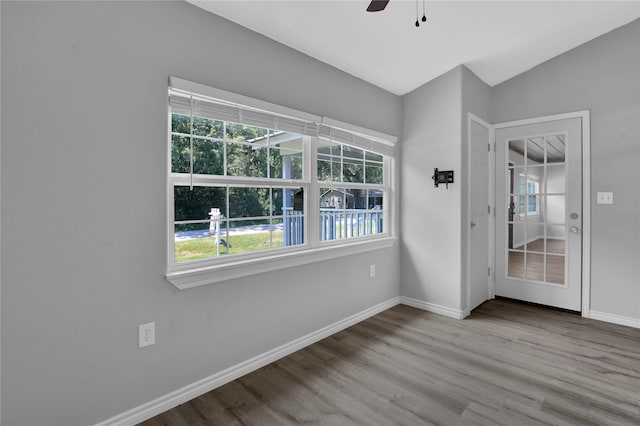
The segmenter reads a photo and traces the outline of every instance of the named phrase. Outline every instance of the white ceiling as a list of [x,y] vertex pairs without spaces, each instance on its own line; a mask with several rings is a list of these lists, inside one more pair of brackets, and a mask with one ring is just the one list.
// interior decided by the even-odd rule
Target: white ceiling
[[[426,1],[427,22],[416,28],[416,0],[391,0],[384,11],[375,13],[365,12],[370,0],[291,0],[285,1],[265,0],[259,1],[187,0],[196,5],[398,95],[405,94],[462,63],[489,85],[496,85],[576,46],[640,17],[640,1]],[[421,18],[423,0],[418,0]]]

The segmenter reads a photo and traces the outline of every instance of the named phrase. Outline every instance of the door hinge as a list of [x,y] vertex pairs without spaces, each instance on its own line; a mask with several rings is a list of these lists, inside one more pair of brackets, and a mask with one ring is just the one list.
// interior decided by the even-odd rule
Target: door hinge
[[491,212],[491,207],[489,204],[488,209],[488,214],[492,213]]
[[488,267],[488,276],[492,275],[491,274],[491,269],[492,268]]
[[491,152],[491,143],[489,143],[488,146],[488,152]]

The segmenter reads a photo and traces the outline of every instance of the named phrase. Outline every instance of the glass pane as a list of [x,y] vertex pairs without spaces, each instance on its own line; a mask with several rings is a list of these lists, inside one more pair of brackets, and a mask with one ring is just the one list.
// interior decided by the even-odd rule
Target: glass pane
[[527,217],[539,216],[541,212],[540,199],[539,195],[541,191],[540,182],[544,182],[544,166],[531,166],[526,169],[525,177],[520,176],[519,183],[520,199],[520,215]]
[[[339,159],[333,158],[333,161],[321,159],[317,160],[318,174],[318,181],[324,181],[331,182],[329,181],[339,182],[341,179],[341,168]],[[325,158],[331,158],[330,156]]]
[[546,188],[546,192],[554,194],[564,194],[566,190],[565,164],[547,165]]
[[331,175],[331,180],[335,182],[340,182],[342,178],[341,164],[339,159],[336,159],[335,156],[331,164],[331,171],[332,177]]
[[229,218],[250,217],[260,217],[269,216],[270,210],[270,192],[269,188],[241,187],[231,187],[229,190]]
[[545,258],[544,254],[527,253],[526,258],[526,279],[536,281],[544,281],[544,258]]
[[223,142],[194,138],[193,143],[193,173],[198,174],[224,175],[224,146]]
[[190,173],[190,138],[172,135],[172,173]]
[[546,281],[552,283],[560,284],[564,284],[565,280],[565,256],[547,255],[546,260]]
[[172,114],[172,132],[177,133],[190,134],[190,117],[185,115],[176,114]]
[[335,188],[331,189],[321,189],[320,200],[320,207],[323,208],[342,209],[349,208],[353,208],[354,198],[352,194],[348,192],[343,188]]
[[509,163],[511,163],[516,166],[522,166],[525,164],[524,159],[524,153],[525,145],[523,139],[519,139],[517,140],[513,140],[508,142],[508,159]]
[[275,228],[280,227],[283,231],[283,246],[290,246],[304,244],[304,214],[299,211],[288,210],[283,219],[274,219]]
[[549,224],[565,224],[565,195],[546,195],[546,222]]
[[255,177],[267,177],[267,171],[268,163],[266,146],[254,145],[250,143],[243,143],[227,142],[227,175],[232,176]]
[[544,224],[540,223],[534,224],[527,224],[526,228],[527,232],[526,239],[527,242],[526,247],[527,252],[533,252],[544,253],[545,247]]
[[277,231],[271,232],[271,227],[269,219],[261,220],[243,220],[229,221],[228,239],[229,247],[229,254],[238,254],[268,249],[271,248],[273,237],[282,240],[282,231]]
[[540,193],[540,183],[544,181],[544,166],[533,166],[527,167],[526,178],[526,189],[528,194],[536,194]]
[[525,167],[513,167],[508,169],[510,173],[508,176],[510,180],[508,183],[509,191],[510,195],[511,194],[517,195],[521,193],[524,193],[526,188],[525,183]]
[[288,207],[292,210],[293,202],[293,195],[291,189],[275,188],[271,188],[271,214],[275,216],[282,216],[284,211]]
[[214,208],[218,209],[222,215],[226,215],[226,188],[220,187],[194,187],[191,189],[187,186],[176,186],[174,189],[174,217],[175,221],[195,220],[208,220],[210,217],[211,209]]
[[382,165],[368,165],[371,164],[376,164],[374,163],[367,163],[365,174],[366,175],[365,180],[366,183],[383,184],[383,169]]
[[178,262],[214,257],[225,254],[227,248],[223,247],[219,250],[217,245],[215,236],[209,232],[209,223],[189,224],[193,229],[188,230],[184,230],[185,225],[175,225],[174,260]]
[[265,141],[267,135],[275,133],[275,131],[264,128],[249,126],[241,124],[227,123],[226,126],[226,138],[235,141],[245,141],[253,143],[260,141]]
[[318,181],[330,181],[331,179],[331,163],[332,162],[319,159],[318,158],[317,165],[317,175]]
[[553,135],[546,138],[547,163],[561,163],[565,162],[565,135]]
[[565,225],[547,225],[547,238],[546,249],[547,253],[561,254],[565,254]]
[[361,149],[353,147],[347,145],[343,145],[343,156],[346,158],[352,159],[363,160],[364,157],[364,153]]
[[373,189],[368,191],[368,201],[367,208],[374,210],[382,210],[384,205],[384,190]]
[[507,267],[508,269],[507,274],[509,277],[520,278],[525,278],[524,269],[524,252],[514,251],[508,251],[508,260]]
[[366,217],[366,221],[365,225],[367,229],[366,234],[371,235],[378,234],[384,232],[383,226],[384,218],[383,207],[384,209],[384,191],[380,190],[368,190],[368,207],[369,211]]
[[286,155],[282,155],[281,150],[277,147],[269,147],[269,177],[275,179],[281,179],[285,176],[290,179],[291,171],[291,165],[290,156]]
[[223,138],[223,121],[217,121],[205,118],[194,117],[193,122],[193,134],[195,135],[221,139]]
[[545,145],[543,137],[533,137],[527,139],[526,150],[527,155],[527,159],[526,164],[529,166],[533,166],[539,164],[544,164],[544,160],[545,156],[544,151]]
[[525,228],[523,223],[516,222],[512,224],[508,224],[508,248],[513,249],[520,250],[524,250],[525,238]]
[[383,156],[379,154],[374,153],[369,151],[365,151],[365,158],[367,162],[375,162],[382,163],[383,160]]
[[343,182],[351,182],[364,183],[364,164],[362,160],[356,160],[348,158],[343,158]]
[[370,190],[349,188],[321,188],[320,193],[320,223],[319,236],[321,241],[358,237],[377,234],[384,232],[383,226],[384,220],[384,191],[375,189]]
[[269,136],[270,156],[270,178],[302,179],[302,153],[303,147],[302,138],[300,135],[284,132]]
[[294,245],[301,244],[303,243],[302,236],[302,226],[298,227],[294,225],[292,228],[300,230],[299,238],[289,238],[289,241],[285,241],[284,221],[287,219],[277,218],[273,219],[270,227],[271,235],[271,248],[276,248]]

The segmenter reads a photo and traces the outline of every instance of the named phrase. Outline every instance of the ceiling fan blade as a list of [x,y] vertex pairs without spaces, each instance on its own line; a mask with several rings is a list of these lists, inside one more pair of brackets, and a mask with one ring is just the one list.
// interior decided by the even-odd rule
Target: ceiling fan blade
[[389,0],[372,0],[367,9],[368,12],[376,12],[384,10],[387,5],[389,2]]

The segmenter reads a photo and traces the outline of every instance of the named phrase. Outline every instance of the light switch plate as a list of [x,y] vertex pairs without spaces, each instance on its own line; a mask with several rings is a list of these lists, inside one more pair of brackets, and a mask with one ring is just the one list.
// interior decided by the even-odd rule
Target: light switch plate
[[613,192],[597,192],[597,204],[613,204]]

